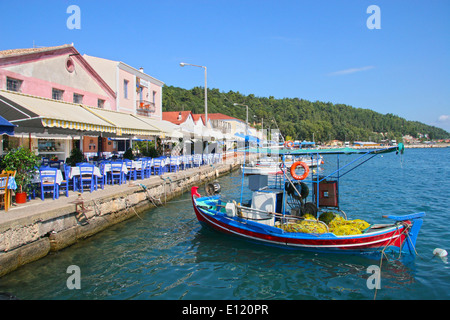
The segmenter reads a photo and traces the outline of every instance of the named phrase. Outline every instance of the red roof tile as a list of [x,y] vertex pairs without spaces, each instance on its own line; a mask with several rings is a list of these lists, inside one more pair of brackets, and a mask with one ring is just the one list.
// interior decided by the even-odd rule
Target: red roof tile
[[185,122],[190,114],[191,114],[191,111],[171,111],[167,112],[163,112],[162,117],[162,119],[173,123],[178,125]]
[[205,123],[204,118],[205,120],[204,115],[205,114],[192,114],[192,115],[194,122],[198,122],[199,118],[200,119],[203,121],[203,125]]
[[[169,121],[175,124],[180,124],[186,121],[190,113],[195,123],[196,122],[200,119],[202,119],[203,123],[205,123],[205,115],[203,114],[192,114],[191,111],[171,111],[169,112],[163,112],[163,117],[162,115],[163,120]],[[208,116],[208,120],[234,120],[241,121],[242,123],[243,120],[223,114],[219,113],[209,113]],[[180,116],[181,113],[181,118]]]

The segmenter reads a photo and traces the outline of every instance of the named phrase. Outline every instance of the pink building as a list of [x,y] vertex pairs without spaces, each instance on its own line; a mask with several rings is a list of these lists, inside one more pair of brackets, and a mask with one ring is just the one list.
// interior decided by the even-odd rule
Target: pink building
[[145,73],[143,68],[136,69],[122,62],[84,55],[85,60],[96,70],[114,91],[116,95],[116,111],[125,112],[160,120],[162,119],[162,92],[163,82]]
[[0,89],[18,92],[34,96],[98,107],[112,110],[116,109],[116,94],[101,77],[89,64],[72,45],[61,45],[63,46],[41,48],[19,49],[0,51]]
[[[120,143],[127,149],[135,137],[146,139],[160,135],[162,130],[152,125],[150,117],[161,118],[161,95],[163,83],[122,63],[112,69],[99,67],[98,61],[104,61],[106,65],[109,60],[92,58],[95,68],[71,44],[53,47],[5,50],[0,52],[0,114],[9,121],[17,125],[15,137],[5,136],[2,151],[22,145],[26,145],[44,157],[66,159],[74,145],[92,156],[102,152],[120,151]],[[112,139],[119,137],[119,141]],[[141,115],[146,117],[135,117]]]

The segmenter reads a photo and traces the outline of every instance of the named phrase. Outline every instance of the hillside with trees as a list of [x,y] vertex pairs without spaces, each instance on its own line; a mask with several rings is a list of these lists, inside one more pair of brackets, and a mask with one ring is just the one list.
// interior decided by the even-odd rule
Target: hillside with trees
[[[331,140],[354,141],[379,141],[385,139],[402,141],[402,136],[407,135],[418,138],[420,134],[428,135],[428,139],[439,139],[450,138],[450,133],[442,129],[415,121],[410,121],[390,113],[384,115],[368,109],[356,108],[342,104],[334,104],[330,102],[310,101],[297,98],[290,98],[276,99],[272,96],[266,97],[257,97],[252,94],[244,95],[238,92],[221,92],[217,89],[208,89],[208,113],[221,113],[241,119],[245,121],[245,107],[232,105],[236,103],[248,105],[249,109],[249,123],[259,129],[262,122],[264,129],[275,129],[279,128],[284,137],[289,136],[297,140],[312,140],[314,135],[314,140],[323,142]],[[194,113],[204,113],[204,87],[195,87],[189,90],[172,86],[164,86],[163,91],[163,111],[173,111],[190,110]]]

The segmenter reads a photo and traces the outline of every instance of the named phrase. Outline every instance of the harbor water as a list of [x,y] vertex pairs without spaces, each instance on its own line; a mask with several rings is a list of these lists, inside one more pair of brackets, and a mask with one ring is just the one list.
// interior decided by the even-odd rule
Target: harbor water
[[[0,292],[7,292],[20,299],[47,300],[87,299],[92,300],[118,299],[123,300],[161,299],[168,300],[295,300],[299,299],[344,300],[450,299],[450,269],[445,257],[432,256],[434,248],[450,249],[450,232],[447,227],[450,216],[450,148],[429,148],[425,149],[407,149],[404,155],[386,154],[380,155],[345,175],[339,182],[341,207],[351,219],[363,219],[371,223],[389,222],[380,216],[388,214],[396,215],[425,212],[426,216],[416,244],[417,257],[392,255],[381,263],[379,289],[370,286],[371,266],[380,267],[380,259],[356,255],[316,253],[281,249],[251,243],[202,228],[196,219],[188,192],[163,206],[151,210],[59,252],[53,253],[42,259],[24,266],[0,279]],[[219,179],[222,192],[227,198],[240,199],[241,172],[236,171]],[[71,265],[79,269],[79,288],[70,288]],[[335,156],[325,156],[324,170],[335,163]],[[341,156],[339,160],[341,165],[358,156]],[[203,187],[198,190],[204,194]]]

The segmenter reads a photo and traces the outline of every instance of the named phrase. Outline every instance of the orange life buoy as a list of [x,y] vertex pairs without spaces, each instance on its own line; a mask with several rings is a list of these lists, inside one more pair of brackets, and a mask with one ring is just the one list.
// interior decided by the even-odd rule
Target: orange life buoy
[[293,147],[294,143],[293,141],[286,141],[285,144],[286,147],[291,148]]
[[[296,180],[304,180],[309,174],[309,168],[307,164],[301,161],[297,161],[291,166],[290,171],[291,176]],[[299,165],[303,167],[304,171],[303,175],[299,176],[295,173],[295,170],[298,165],[299,167]]]

